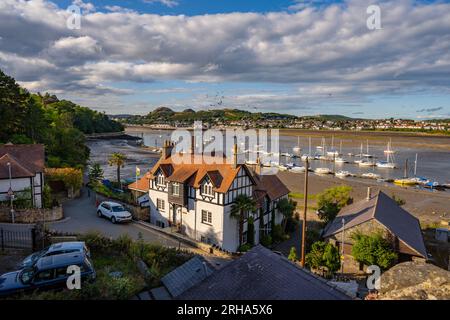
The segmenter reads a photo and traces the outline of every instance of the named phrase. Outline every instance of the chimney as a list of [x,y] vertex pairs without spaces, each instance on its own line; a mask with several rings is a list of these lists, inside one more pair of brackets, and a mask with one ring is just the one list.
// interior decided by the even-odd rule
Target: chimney
[[366,200],[369,201],[371,198],[371,187],[368,187],[367,190],[367,196]]
[[236,169],[238,164],[238,150],[236,142],[233,146],[233,168]]
[[172,142],[168,140],[165,140],[163,146],[162,150],[161,157],[163,160],[168,158],[170,157],[174,146]]
[[191,152],[190,152],[192,155],[195,154],[196,147],[195,142],[195,135],[192,135],[191,140]]

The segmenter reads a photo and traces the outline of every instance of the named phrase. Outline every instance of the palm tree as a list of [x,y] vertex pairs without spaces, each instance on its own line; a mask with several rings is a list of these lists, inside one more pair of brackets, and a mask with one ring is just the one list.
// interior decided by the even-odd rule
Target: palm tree
[[245,214],[250,211],[256,211],[256,201],[246,195],[242,194],[236,197],[234,203],[231,208],[231,212],[230,213],[231,217],[239,220],[239,247],[241,247],[243,243],[243,227],[245,218]]
[[120,187],[120,189],[122,189],[122,185],[120,177],[120,169],[124,167],[125,161],[127,159],[125,154],[119,153],[113,153],[110,157],[108,161],[108,164],[111,166],[117,166],[117,181]]
[[278,208],[279,212],[283,215],[283,224],[282,222],[283,227],[283,231],[286,232],[286,227],[288,219],[292,217],[295,209],[297,205],[291,200],[286,199],[288,198],[282,198],[278,203]]

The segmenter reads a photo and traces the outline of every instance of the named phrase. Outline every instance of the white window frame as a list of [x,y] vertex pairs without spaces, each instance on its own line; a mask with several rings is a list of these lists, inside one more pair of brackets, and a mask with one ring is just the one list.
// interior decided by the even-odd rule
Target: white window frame
[[172,195],[176,196],[180,196],[180,184],[176,182],[175,181],[172,185]]
[[161,212],[164,212],[165,210],[165,201],[163,199],[157,198],[157,210]]
[[202,186],[202,195],[209,196],[209,197],[213,197],[215,196],[212,184],[210,182],[208,183],[205,182]]
[[165,179],[164,175],[160,174],[157,177],[157,183],[155,183],[159,186],[164,186],[166,185],[165,180]]
[[212,212],[207,210],[202,210],[201,213],[201,222],[205,224],[212,225]]

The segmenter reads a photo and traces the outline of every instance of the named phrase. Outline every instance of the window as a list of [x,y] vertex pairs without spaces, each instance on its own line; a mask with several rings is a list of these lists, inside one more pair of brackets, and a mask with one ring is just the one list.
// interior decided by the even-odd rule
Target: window
[[34,278],[35,282],[41,282],[51,280],[53,279],[53,269],[48,269],[50,270],[45,270],[38,273]]
[[205,183],[203,186],[202,190],[202,194],[209,196],[214,196],[214,193],[212,185],[208,183]]
[[165,209],[165,201],[161,199],[157,199],[157,209],[160,211],[164,211]]
[[202,210],[202,223],[208,224],[212,224],[212,213],[208,211],[204,210]]
[[165,177],[161,174],[160,173],[157,177],[157,185],[161,186],[165,186]]
[[172,195],[177,196],[181,195],[180,194],[180,184],[178,183],[173,183],[172,186]]

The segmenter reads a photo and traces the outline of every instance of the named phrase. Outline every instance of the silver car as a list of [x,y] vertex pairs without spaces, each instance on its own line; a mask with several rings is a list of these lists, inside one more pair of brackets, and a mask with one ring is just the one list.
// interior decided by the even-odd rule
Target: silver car
[[26,257],[18,266],[19,269],[30,267],[34,265],[36,261],[43,257],[45,257],[63,254],[72,253],[84,253],[88,257],[90,257],[90,253],[84,242],[78,241],[73,241],[71,242],[65,242],[57,243],[53,244],[46,248],[40,251],[34,253]]
[[113,202],[105,201],[100,204],[97,209],[97,214],[100,218],[105,217],[111,220],[112,223],[126,222],[130,222],[132,220],[132,216],[130,212],[129,212],[120,204]]

